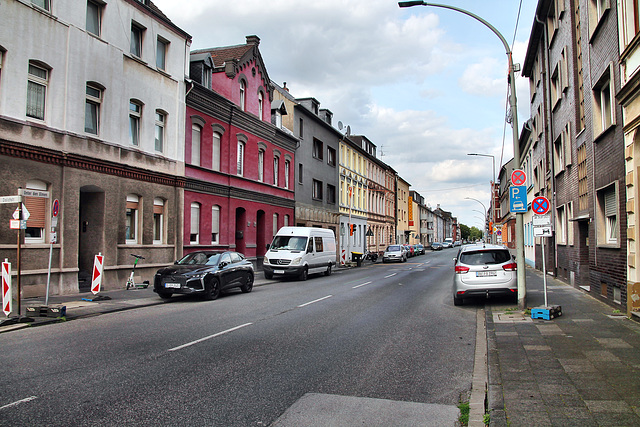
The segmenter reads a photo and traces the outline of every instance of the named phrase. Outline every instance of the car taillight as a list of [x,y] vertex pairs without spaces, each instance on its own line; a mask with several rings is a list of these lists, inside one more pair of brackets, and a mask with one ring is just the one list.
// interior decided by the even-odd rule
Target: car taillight
[[456,267],[455,265],[455,273],[458,274],[462,274],[467,273],[470,269],[469,267],[461,266],[457,265]]
[[502,268],[506,271],[516,271],[517,269],[517,264],[515,263],[510,263],[502,266]]

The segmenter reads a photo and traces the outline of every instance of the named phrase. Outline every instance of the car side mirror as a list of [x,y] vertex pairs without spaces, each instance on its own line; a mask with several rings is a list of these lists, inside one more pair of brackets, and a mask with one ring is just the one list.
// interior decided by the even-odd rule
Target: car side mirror
[[222,262],[219,262],[218,266],[219,268],[223,268],[227,266],[228,264],[228,263],[224,261],[220,261]]
[[173,264],[177,265],[178,264],[178,260],[176,260]]
[[266,244],[266,250],[269,250],[270,248],[270,244]]

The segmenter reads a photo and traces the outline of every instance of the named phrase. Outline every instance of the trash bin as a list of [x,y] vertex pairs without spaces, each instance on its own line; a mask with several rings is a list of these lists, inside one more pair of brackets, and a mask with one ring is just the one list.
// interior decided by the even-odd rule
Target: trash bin
[[351,252],[352,256],[352,260],[356,262],[358,268],[359,267],[362,265],[363,253],[359,252]]

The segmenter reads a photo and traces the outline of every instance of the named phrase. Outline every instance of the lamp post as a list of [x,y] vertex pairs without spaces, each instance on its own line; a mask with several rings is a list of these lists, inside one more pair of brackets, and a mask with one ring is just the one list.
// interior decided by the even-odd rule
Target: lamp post
[[483,206],[484,212],[482,212],[484,217],[484,228],[483,228],[485,232],[487,231],[486,220],[487,213],[488,211],[483,203],[477,199],[469,197],[465,197],[465,199],[471,200],[475,201],[479,203]]
[[[519,141],[519,130],[517,108],[517,102],[515,82],[515,72],[520,70],[519,64],[513,64],[512,53],[507,41],[497,29],[484,19],[466,10],[452,6],[439,4],[429,3],[422,1],[402,1],[398,3],[400,8],[416,6],[430,6],[453,10],[469,16],[485,25],[500,39],[504,46],[508,60],[508,66],[510,95],[509,101],[512,119],[512,127],[514,158],[514,169],[519,169],[521,165]],[[516,213],[516,252],[518,295],[518,304],[520,309],[524,309],[526,304],[526,282],[525,269],[524,246],[524,238],[523,213]]]
[[[473,156],[478,156],[490,158],[492,159],[492,173],[491,194],[490,205],[491,213],[490,217],[493,226],[495,226],[496,221],[495,214],[495,188],[494,190],[495,182],[495,156],[486,154],[469,153],[466,155]],[[492,228],[491,231],[491,243],[495,243],[495,237]]]

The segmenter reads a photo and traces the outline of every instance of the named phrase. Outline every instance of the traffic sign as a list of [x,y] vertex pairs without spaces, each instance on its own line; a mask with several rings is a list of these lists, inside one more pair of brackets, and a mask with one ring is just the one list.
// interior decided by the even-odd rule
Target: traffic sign
[[18,189],[18,195],[22,196],[31,197],[45,198],[49,198],[49,191],[44,191],[28,189]]
[[534,227],[550,226],[551,224],[551,218],[550,214],[545,214],[543,215],[534,215],[532,218],[532,223]]
[[511,183],[515,186],[520,186],[525,184],[526,180],[526,174],[523,170],[517,169],[512,172],[511,179]]
[[30,216],[30,213],[27,208],[25,204],[22,204],[22,218],[20,218],[20,209],[18,208],[17,207],[12,216],[15,220],[21,219],[24,220],[28,220]]
[[532,209],[534,213],[539,215],[543,215],[548,213],[550,208],[550,203],[549,201],[546,197],[542,196],[537,196],[532,202]]
[[21,194],[16,196],[4,196],[0,197],[0,204],[18,203],[22,202],[22,198]]
[[58,199],[56,199],[53,201],[52,210],[52,215],[53,217],[57,217],[59,213],[59,203]]
[[542,227],[534,227],[533,231],[534,237],[551,237],[552,235],[552,231],[550,226],[546,226]]
[[515,213],[523,213],[527,212],[527,201],[526,186],[513,186],[509,187],[510,212]]

